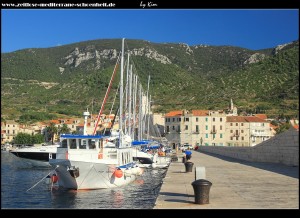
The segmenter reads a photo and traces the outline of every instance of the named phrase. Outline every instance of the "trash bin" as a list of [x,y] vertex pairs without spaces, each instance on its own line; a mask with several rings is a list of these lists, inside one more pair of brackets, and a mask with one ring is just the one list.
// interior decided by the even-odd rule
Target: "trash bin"
[[195,180],[191,185],[193,186],[195,197],[195,203],[198,204],[209,204],[209,195],[210,189],[212,185],[213,184],[209,181],[202,179],[198,179],[200,180]]
[[186,163],[185,161],[185,166],[186,172],[192,172],[193,167],[194,163],[189,161],[187,161]]
[[184,155],[182,158],[182,163],[186,163],[186,157]]

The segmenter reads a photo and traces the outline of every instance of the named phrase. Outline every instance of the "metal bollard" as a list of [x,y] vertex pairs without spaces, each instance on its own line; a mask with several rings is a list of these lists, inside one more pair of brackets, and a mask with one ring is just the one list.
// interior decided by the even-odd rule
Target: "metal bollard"
[[185,164],[186,173],[187,172],[192,172],[193,167],[194,163],[189,161],[188,160]]
[[195,180],[192,184],[194,190],[195,198],[195,203],[198,204],[209,204],[209,195],[210,189],[212,185],[212,183],[208,181],[203,179],[198,179],[200,180]]

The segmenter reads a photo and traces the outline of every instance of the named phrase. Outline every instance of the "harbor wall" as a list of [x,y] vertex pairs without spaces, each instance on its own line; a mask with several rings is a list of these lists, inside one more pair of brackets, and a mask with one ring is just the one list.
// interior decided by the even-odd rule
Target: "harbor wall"
[[298,129],[290,128],[290,129],[267,140],[255,146],[251,147],[242,147],[208,146],[200,146],[199,149],[200,152],[216,154],[228,157],[254,162],[260,162],[279,163],[284,164],[290,166],[299,166],[299,133]]

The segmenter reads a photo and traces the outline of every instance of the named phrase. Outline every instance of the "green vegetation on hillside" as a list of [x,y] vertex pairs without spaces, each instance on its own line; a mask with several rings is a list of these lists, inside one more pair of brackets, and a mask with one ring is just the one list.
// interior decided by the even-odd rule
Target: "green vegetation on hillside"
[[[268,49],[253,51],[241,48],[228,46],[189,46],[182,44],[174,44],[168,43],[162,44],[139,40],[125,40],[125,50],[139,51],[139,55],[130,55],[134,63],[133,68],[142,84],[144,92],[146,91],[148,76],[151,75],[150,86],[150,92],[153,103],[152,108],[154,112],[167,112],[171,110],[186,109],[226,109],[231,98],[241,112],[250,113],[261,112],[273,117],[283,114],[290,116],[297,116],[299,108],[299,42],[295,41],[274,54],[274,49]],[[98,113],[111,77],[116,61],[116,55],[121,49],[121,40],[111,40],[107,39],[82,42],[68,45],[44,49],[26,49],[10,53],[1,53],[1,106],[2,118],[20,120],[25,122],[31,119],[36,120],[49,118],[46,114],[53,118],[60,115],[81,117],[83,112],[87,107],[93,113]],[[104,113],[109,111],[113,102],[114,96],[118,88],[119,75],[117,73]],[[264,54],[265,58],[250,64],[246,61],[255,53]],[[164,63],[158,59],[168,60],[172,63]],[[115,106],[119,105],[117,99]]]

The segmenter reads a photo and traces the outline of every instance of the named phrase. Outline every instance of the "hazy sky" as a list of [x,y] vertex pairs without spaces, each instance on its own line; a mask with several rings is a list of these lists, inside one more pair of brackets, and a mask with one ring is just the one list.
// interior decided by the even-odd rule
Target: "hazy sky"
[[2,16],[1,23],[1,52],[10,52],[27,48],[45,48],[74,43],[88,40],[117,38],[138,39],[147,40],[151,42],[166,43],[186,43],[189,45],[197,45],[201,44],[214,45],[228,45],[237,46],[254,50],[259,49],[269,48],[299,39],[299,9],[276,9],[272,10],[254,9],[233,10],[225,9],[216,9],[212,10],[202,9],[189,10],[185,9],[161,9],[157,10],[123,9],[26,9],[6,9],[1,11]]

